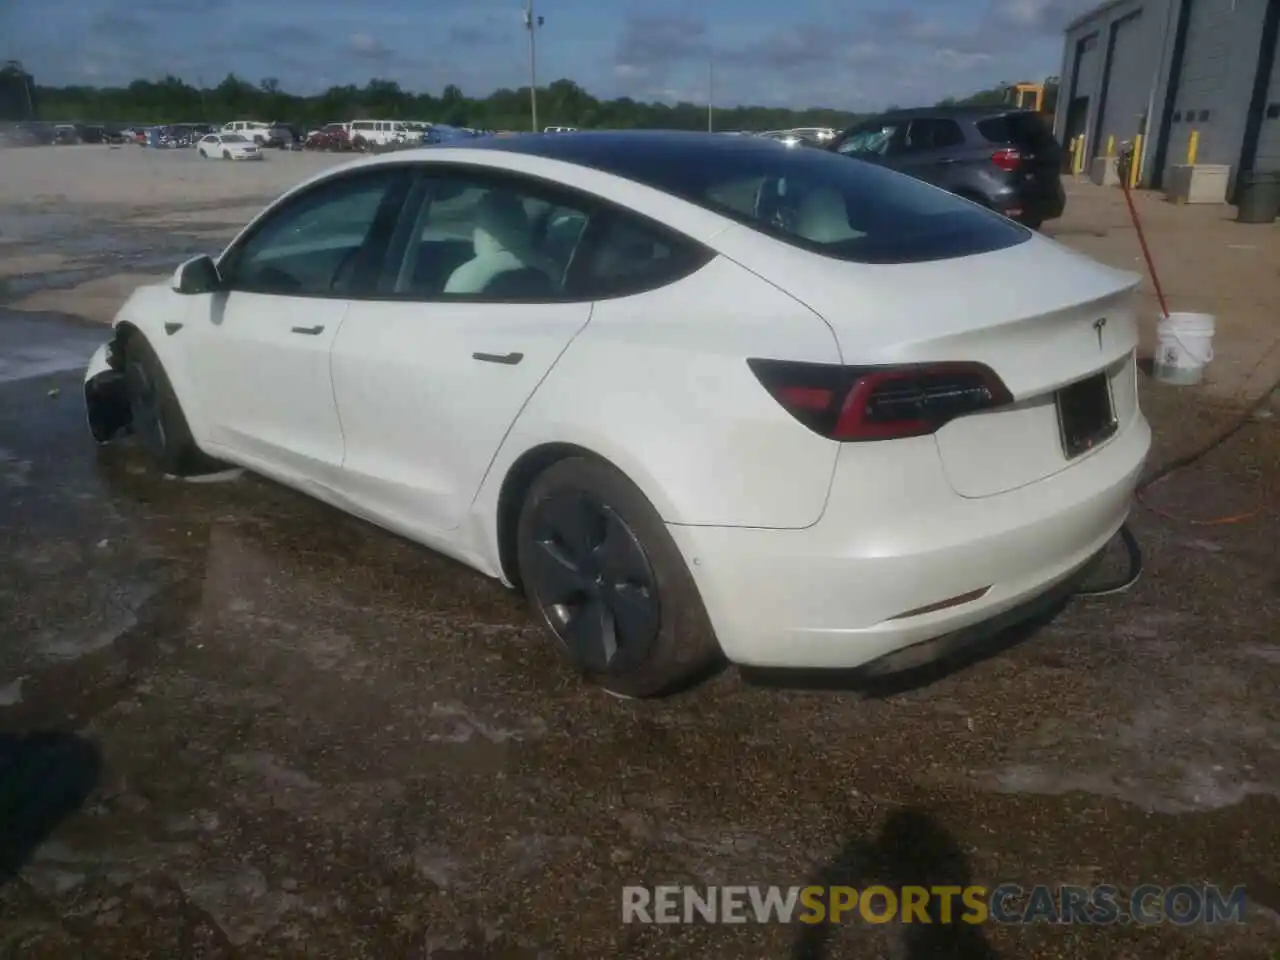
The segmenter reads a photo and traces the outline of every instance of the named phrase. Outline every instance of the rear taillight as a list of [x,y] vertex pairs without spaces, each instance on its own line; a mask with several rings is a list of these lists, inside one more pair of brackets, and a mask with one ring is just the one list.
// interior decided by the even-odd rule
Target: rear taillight
[[1019,150],[1012,148],[1006,148],[998,151],[992,155],[991,160],[997,167],[1005,171],[1010,172],[1017,170],[1023,158]]
[[979,363],[961,362],[856,367],[757,359],[747,361],[760,383],[794,418],[818,434],[833,440],[849,442],[904,438],[931,434],[955,418],[987,410],[1014,402],[1009,390],[991,368]]

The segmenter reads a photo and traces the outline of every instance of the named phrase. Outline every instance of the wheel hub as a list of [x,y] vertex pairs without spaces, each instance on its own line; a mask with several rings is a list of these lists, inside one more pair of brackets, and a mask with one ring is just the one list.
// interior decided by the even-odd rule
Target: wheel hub
[[643,549],[633,531],[615,511],[582,494],[557,494],[540,504],[534,518],[532,544],[528,552],[530,585],[540,612],[575,659],[588,670],[598,672],[612,671],[643,661],[660,628],[660,613],[655,578]]

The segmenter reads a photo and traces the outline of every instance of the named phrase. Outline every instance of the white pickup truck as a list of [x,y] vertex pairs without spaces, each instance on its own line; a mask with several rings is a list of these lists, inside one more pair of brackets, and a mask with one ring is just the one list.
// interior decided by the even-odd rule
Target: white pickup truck
[[288,128],[278,124],[274,125],[257,121],[235,121],[224,124],[219,132],[225,134],[236,133],[261,146],[283,146],[293,139],[292,133]]

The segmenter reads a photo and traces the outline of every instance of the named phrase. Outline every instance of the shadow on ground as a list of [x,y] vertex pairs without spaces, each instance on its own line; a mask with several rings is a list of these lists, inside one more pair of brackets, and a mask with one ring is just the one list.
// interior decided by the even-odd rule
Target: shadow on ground
[[[972,879],[968,862],[955,839],[928,812],[912,807],[903,807],[891,812],[875,840],[852,839],[810,882],[823,887],[848,886],[860,889],[880,885],[896,891],[904,887],[970,886]],[[957,897],[953,899],[948,922],[944,922],[942,900],[931,897],[928,910],[930,922],[905,924],[900,927],[900,951],[894,954],[908,960],[997,960],[998,955],[986,940],[979,927],[963,921],[963,907]],[[793,945],[791,960],[824,960],[830,956],[836,926],[829,923],[805,927]]]
[[100,779],[102,763],[100,752],[95,745],[75,734],[40,732],[23,735],[0,734],[0,886],[12,880],[29,861],[35,851],[65,819],[78,811]]

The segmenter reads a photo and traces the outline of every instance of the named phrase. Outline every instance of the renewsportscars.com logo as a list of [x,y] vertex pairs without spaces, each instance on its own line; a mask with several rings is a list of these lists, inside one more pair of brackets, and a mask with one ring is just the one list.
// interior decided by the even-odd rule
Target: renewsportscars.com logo
[[1003,884],[992,888],[984,886],[825,887],[729,886],[693,887],[689,886],[623,887],[621,905],[623,922],[652,924],[705,923],[816,924],[841,922],[947,924],[1026,924],[1043,923],[1099,925],[1124,924],[1151,925],[1169,923],[1177,925],[1243,923],[1246,892],[1240,885],[1227,892],[1215,886],[1170,886],[1142,885],[1127,893],[1110,884],[1092,887]]

